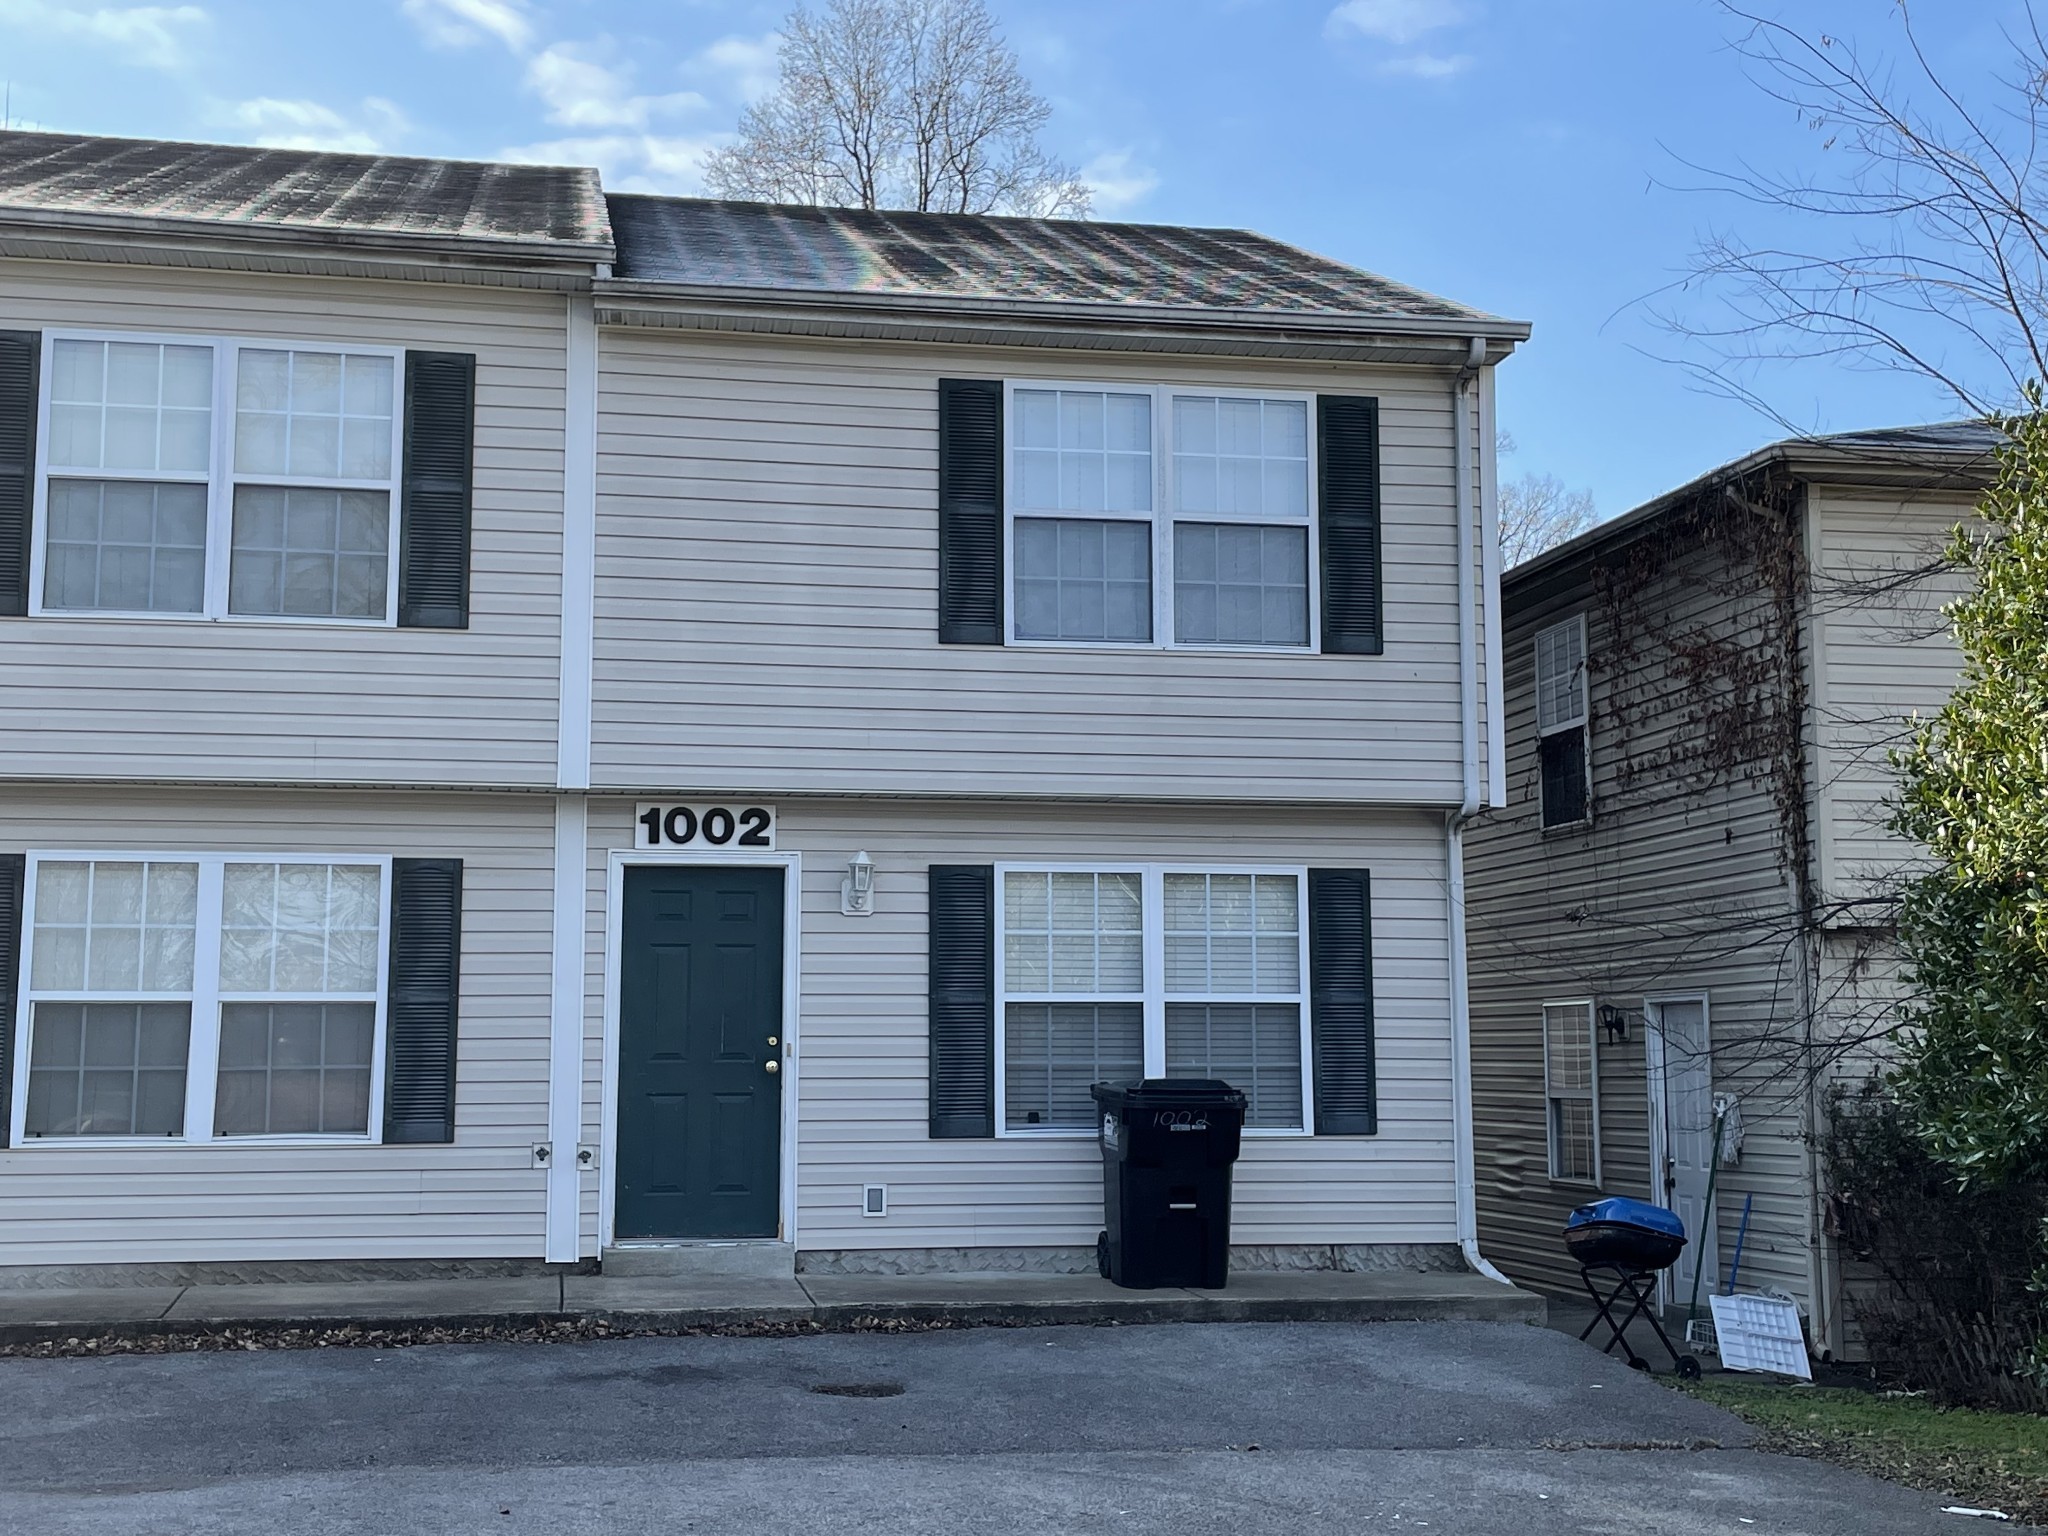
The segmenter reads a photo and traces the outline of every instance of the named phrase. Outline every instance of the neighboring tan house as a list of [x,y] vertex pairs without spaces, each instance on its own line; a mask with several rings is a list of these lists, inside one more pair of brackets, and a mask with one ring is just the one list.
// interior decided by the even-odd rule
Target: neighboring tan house
[[603,197],[593,172],[17,134],[0,136],[0,497],[0,860],[9,1112],[0,1163],[0,1266],[344,1259],[577,1261],[656,1244],[677,1265],[733,1261],[689,1245],[740,1242],[766,1268],[1091,1267],[1103,1210],[1090,1081],[1158,1073],[1228,1077],[1253,1101],[1235,1200],[1240,1264],[1476,1263],[1458,870],[1460,817],[1501,794],[1491,372],[1528,329],[1244,232]]
[[[1557,1295],[1580,1292],[1559,1236],[1569,1210],[1604,1193],[1672,1205],[1694,1241],[1665,1284],[1666,1299],[1687,1303],[1695,1261],[1724,1282],[1746,1201],[1754,1197],[1742,1249],[1742,1287],[1779,1286],[1808,1310],[1817,1347],[1839,1350],[1843,1334],[1811,1140],[1833,1081],[1862,1072],[1888,1023],[1896,973],[1885,888],[1912,856],[1885,828],[1889,747],[1947,698],[1956,660],[1939,608],[1955,589],[1940,552],[1988,479],[1998,438],[1990,428],[1969,423],[1778,442],[1519,566],[1504,577],[1508,800],[1468,832],[1475,1114],[1482,1249],[1516,1280]],[[1718,1104],[1724,1145],[1706,1220]]]

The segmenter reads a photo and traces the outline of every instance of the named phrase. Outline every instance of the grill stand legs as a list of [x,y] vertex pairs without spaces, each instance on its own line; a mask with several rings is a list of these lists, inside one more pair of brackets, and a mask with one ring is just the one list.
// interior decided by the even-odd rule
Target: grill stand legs
[[[1581,1281],[1598,1312],[1579,1337],[1586,1342],[1603,1320],[1612,1334],[1602,1351],[1610,1354],[1617,1343],[1621,1345],[1630,1368],[1647,1371],[1651,1368],[1648,1361],[1636,1354],[1625,1334],[1638,1315],[1648,1321],[1682,1379],[1698,1379],[1702,1371],[1696,1358],[1689,1354],[1681,1355],[1671,1342],[1655,1312],[1656,1271],[1627,1270],[1611,1264],[1581,1267]],[[1633,1304],[1618,1324],[1612,1309],[1626,1294]],[[1603,1295],[1595,1279],[1596,1274],[1613,1277],[1613,1286]]]

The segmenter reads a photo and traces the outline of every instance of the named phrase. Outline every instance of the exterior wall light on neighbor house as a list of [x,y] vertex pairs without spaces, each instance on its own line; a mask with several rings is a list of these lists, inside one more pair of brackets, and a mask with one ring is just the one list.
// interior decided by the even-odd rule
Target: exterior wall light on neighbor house
[[874,863],[864,850],[855,853],[849,861],[846,875],[842,882],[842,913],[846,915],[871,915],[873,911],[873,889]]
[[1598,1008],[1599,1022],[1611,1043],[1626,1043],[1629,1037],[1629,1022],[1627,1013],[1615,1005],[1602,1003]]

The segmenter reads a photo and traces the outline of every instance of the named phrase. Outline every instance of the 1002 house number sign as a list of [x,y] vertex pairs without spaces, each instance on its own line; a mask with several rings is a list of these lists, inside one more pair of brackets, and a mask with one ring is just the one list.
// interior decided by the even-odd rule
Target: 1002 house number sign
[[719,849],[772,850],[775,846],[775,808],[741,803],[699,805],[656,803],[641,803],[636,810],[635,849]]

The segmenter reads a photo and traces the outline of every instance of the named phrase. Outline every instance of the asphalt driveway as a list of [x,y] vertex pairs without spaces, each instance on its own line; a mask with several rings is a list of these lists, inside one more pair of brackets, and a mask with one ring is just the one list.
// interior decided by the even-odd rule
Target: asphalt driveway
[[1039,1328],[771,1339],[708,1338],[0,1361],[0,1529],[63,1536],[124,1532],[559,1533],[884,1531],[918,1533],[1408,1531],[1643,1536],[1921,1533],[1966,1523],[1938,1513],[1941,1501],[1826,1466],[1751,1452],[1746,1427],[1550,1330],[1508,1324],[1254,1324]]

